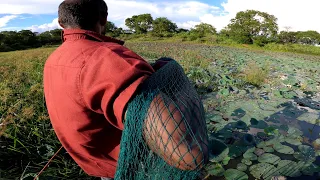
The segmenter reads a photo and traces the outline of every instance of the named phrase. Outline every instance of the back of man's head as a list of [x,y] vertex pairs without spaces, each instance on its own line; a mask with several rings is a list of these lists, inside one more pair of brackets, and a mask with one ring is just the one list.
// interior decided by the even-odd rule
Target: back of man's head
[[60,4],[58,13],[59,15],[59,23],[65,28],[78,28],[88,30],[94,30],[96,27],[97,23],[100,23],[101,27],[105,25],[101,23],[106,23],[106,19],[108,14],[108,8],[104,0],[65,0]]

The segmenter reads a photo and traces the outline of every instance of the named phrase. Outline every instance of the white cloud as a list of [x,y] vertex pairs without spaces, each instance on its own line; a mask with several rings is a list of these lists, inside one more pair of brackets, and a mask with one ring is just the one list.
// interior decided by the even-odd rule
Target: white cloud
[[61,28],[58,22],[58,18],[55,19],[50,23],[45,24],[41,25],[34,25],[26,29],[29,29],[34,32],[39,32],[39,33],[55,29],[60,28]]
[[[274,15],[278,18],[278,22],[280,29],[284,29],[284,27],[288,26],[292,28],[292,30],[316,30],[320,32],[320,23],[317,23],[319,15],[318,14],[318,7],[320,7],[320,0],[233,0],[227,0],[223,3],[222,3],[220,8],[196,0],[176,1],[153,1],[141,0],[137,1],[131,0],[105,0],[109,7],[109,20],[115,22],[119,27],[124,27],[124,21],[125,19],[134,15],[145,13],[150,13],[154,18],[159,17],[167,17],[177,23],[178,26],[184,28],[190,28],[201,22],[203,22],[211,24],[220,30],[228,24],[232,18],[234,18],[237,12],[252,9],[269,13]],[[35,14],[57,14],[58,5],[63,1],[61,0],[1,0],[0,5],[0,12],[8,14],[20,14],[24,13]],[[58,26],[55,20],[55,22],[37,26],[32,26],[32,30],[41,30],[53,28],[57,28]]]
[[61,0],[1,0],[0,3],[0,12],[3,14],[40,14],[57,13],[57,9],[58,5],[63,1]]
[[237,12],[246,10],[251,9],[257,10],[269,13],[274,15],[278,18],[278,22],[280,29],[284,29],[285,26],[289,26],[292,27],[292,30],[316,30],[320,32],[320,25],[317,21],[319,16],[318,9],[320,5],[320,1],[318,0],[257,0],[228,0],[227,2],[222,4],[224,11],[229,13],[229,15],[221,17],[215,17],[217,21],[226,21],[221,19],[228,17],[228,19],[234,18]]
[[8,16],[4,16],[0,18],[0,28],[5,27],[9,21],[10,21],[18,17],[17,15],[6,15]]

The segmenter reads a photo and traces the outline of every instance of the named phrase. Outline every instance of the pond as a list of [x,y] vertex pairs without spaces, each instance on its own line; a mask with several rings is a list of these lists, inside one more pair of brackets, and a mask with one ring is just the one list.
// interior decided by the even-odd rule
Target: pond
[[210,132],[209,136],[212,148],[210,163],[206,168],[209,175],[204,179],[272,179],[294,179],[315,180],[320,178],[320,127],[319,125],[320,113],[319,103],[314,95],[313,97],[295,97],[291,99],[281,98],[274,98],[271,94],[269,98],[252,98],[252,97],[222,101],[216,93],[203,95],[203,100],[207,113],[207,125]]

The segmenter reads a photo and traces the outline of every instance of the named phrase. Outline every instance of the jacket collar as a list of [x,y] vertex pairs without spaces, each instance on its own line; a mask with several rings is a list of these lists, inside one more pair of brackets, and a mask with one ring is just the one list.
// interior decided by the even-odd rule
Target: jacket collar
[[63,42],[67,41],[68,40],[85,39],[91,39],[96,41],[105,42],[111,42],[116,43],[122,45],[124,45],[125,42],[108,36],[101,35],[95,32],[86,30],[78,29],[64,29],[62,32],[62,38]]

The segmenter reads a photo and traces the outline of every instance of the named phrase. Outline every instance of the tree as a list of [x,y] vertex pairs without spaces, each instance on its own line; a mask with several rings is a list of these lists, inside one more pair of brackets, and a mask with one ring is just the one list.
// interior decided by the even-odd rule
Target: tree
[[116,27],[114,23],[109,21],[108,21],[106,25],[106,35],[109,36],[114,37],[118,37],[121,36],[119,35],[123,33],[123,29],[121,28]]
[[278,30],[277,18],[274,16],[267,13],[253,10],[244,11],[238,12],[235,18],[231,20],[230,24],[227,26],[228,32],[231,38],[240,43],[252,44],[255,40],[260,45],[276,39],[276,37]]
[[136,33],[140,34],[143,33],[147,33],[152,27],[153,18],[152,18],[151,14],[143,14],[139,15],[135,15],[130,18],[128,18],[125,20],[125,24],[128,28],[132,30]]
[[212,35],[217,33],[216,28],[209,24],[205,23],[201,23],[197,25],[196,25],[194,30],[192,31],[194,31],[199,34],[199,35],[203,37],[203,36],[208,35]]
[[165,17],[161,17],[156,19],[153,21],[153,32],[156,33],[162,34],[163,33],[172,33],[177,31],[177,25]]
[[309,30],[311,31],[301,31],[297,32],[297,42],[301,44],[315,45],[320,44],[320,35],[317,31],[313,31]]
[[285,44],[288,43],[296,43],[297,41],[297,33],[295,32],[285,31],[281,31],[278,36],[278,39],[279,43]]
[[106,28],[106,33],[112,32],[111,33],[115,31],[116,29],[117,31],[117,28],[113,22],[107,21]]
[[177,31],[177,33],[185,33],[190,31],[187,29],[182,28],[178,28]]

